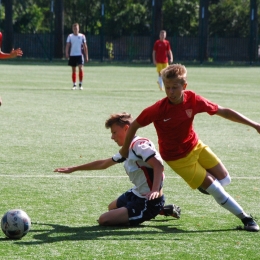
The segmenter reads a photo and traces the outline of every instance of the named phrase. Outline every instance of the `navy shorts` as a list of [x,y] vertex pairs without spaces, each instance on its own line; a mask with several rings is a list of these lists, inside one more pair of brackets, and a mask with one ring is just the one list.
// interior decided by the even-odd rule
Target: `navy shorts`
[[70,56],[68,63],[69,66],[75,67],[79,65],[83,65],[84,63],[84,59],[83,55],[79,55],[81,56]]
[[141,198],[137,196],[130,190],[121,195],[117,200],[117,206],[118,208],[123,207],[127,208],[128,212],[129,220],[130,225],[137,225],[145,221],[147,221],[156,217],[160,212],[163,208],[165,201],[164,195],[159,198],[152,200],[148,200],[145,198]]

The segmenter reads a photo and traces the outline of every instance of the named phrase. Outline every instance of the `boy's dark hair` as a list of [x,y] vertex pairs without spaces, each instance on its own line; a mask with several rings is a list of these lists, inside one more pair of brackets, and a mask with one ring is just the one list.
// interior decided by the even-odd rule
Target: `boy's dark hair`
[[108,130],[114,124],[116,124],[122,127],[126,125],[130,125],[133,121],[132,115],[125,112],[121,112],[123,113],[118,113],[112,114],[111,113],[110,118],[107,119],[105,123],[105,126]]

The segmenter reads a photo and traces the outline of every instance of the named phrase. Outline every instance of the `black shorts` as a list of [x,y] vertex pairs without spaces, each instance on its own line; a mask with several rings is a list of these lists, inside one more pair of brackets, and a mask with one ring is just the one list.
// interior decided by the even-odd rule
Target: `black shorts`
[[128,211],[129,221],[130,225],[137,225],[145,221],[147,221],[157,216],[163,208],[165,201],[164,194],[162,197],[152,200],[148,200],[145,198],[141,198],[137,196],[130,190],[120,196],[117,200],[117,206],[118,208],[122,207],[126,207]]
[[84,65],[84,59],[83,55],[79,55],[81,56],[70,56],[68,63],[69,66],[75,67],[79,65]]

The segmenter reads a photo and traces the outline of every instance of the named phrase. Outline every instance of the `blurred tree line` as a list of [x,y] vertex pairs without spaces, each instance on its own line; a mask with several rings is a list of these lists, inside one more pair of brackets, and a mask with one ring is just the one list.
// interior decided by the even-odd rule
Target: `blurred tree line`
[[[191,36],[197,36],[199,23],[199,0],[100,0],[2,0],[0,3],[0,30],[8,30],[6,23],[10,23],[14,33],[50,33],[58,30],[62,28],[62,33],[67,34],[71,32],[71,25],[75,22],[79,22],[81,32],[93,35],[98,35],[102,31],[106,35],[110,35],[115,37],[123,35],[149,35],[153,32],[154,28],[162,28],[166,30],[168,35]],[[209,0],[209,8],[208,31],[209,36],[217,35],[220,37],[247,37],[250,33],[250,0]],[[158,30],[154,30],[157,36]]]

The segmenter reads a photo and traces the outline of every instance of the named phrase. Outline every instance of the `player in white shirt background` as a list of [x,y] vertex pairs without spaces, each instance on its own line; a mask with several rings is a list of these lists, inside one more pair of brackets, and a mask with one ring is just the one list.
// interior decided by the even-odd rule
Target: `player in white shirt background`
[[[116,164],[124,162],[125,171],[134,186],[109,204],[108,209],[109,211],[104,213],[99,217],[98,222],[101,225],[138,225],[143,222],[154,218],[158,215],[171,216],[175,218],[180,218],[181,209],[177,206],[173,204],[164,206],[165,200],[162,188],[164,177],[164,173],[163,160],[153,144],[149,139],[135,136],[129,149],[129,155],[127,159],[124,158],[118,153],[113,156],[106,159],[94,161],[83,165],[58,168],[53,172],[67,173],[71,173],[75,171],[90,170],[103,170]],[[106,120],[105,127],[111,130],[111,139],[115,141],[119,147],[123,145],[127,131],[133,119],[130,113],[114,113]]]
[[79,90],[83,90],[83,86],[82,85],[84,73],[83,69],[84,61],[84,54],[85,56],[85,61],[88,62],[88,49],[85,35],[81,33],[79,33],[79,24],[75,22],[72,26],[73,33],[68,35],[67,40],[65,54],[66,54],[66,58],[69,59],[68,64],[68,65],[72,67],[72,79],[73,85],[72,89],[75,90],[77,86],[77,83],[76,78],[77,80],[76,69],[78,65]]

